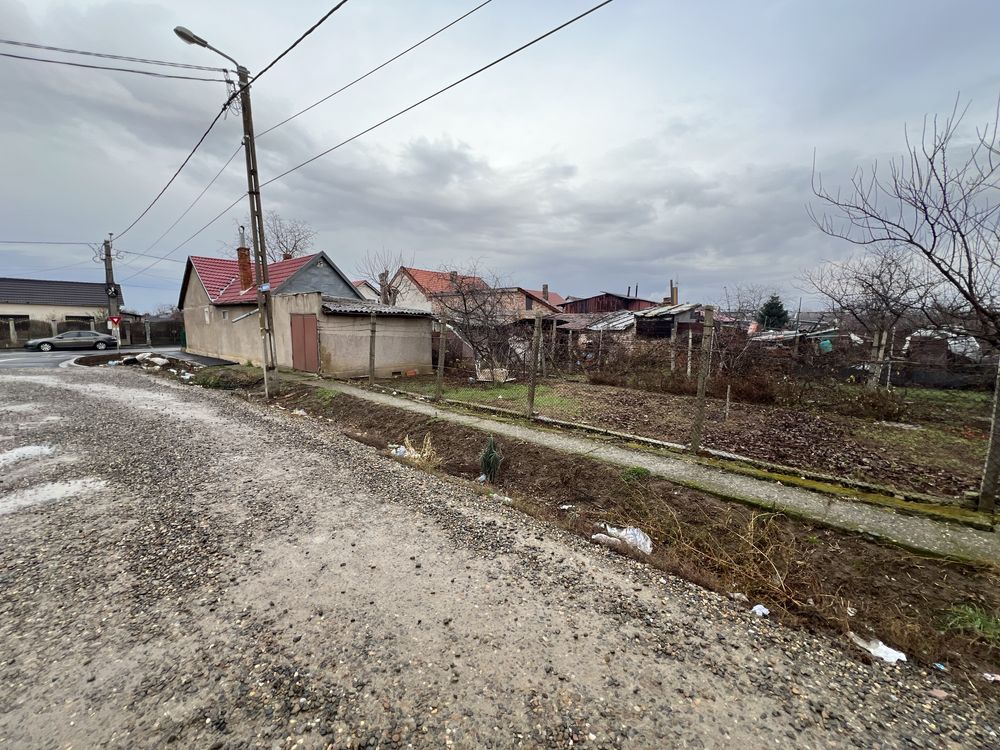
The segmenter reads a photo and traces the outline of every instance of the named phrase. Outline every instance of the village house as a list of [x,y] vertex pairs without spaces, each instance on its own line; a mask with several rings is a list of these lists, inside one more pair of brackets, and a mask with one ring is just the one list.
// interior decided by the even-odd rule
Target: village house
[[[90,323],[107,318],[108,296],[106,286],[102,283],[6,278],[0,278],[0,320],[7,321],[33,320],[55,323],[67,322]],[[123,300],[120,285],[115,284],[115,292],[121,304]]]
[[[360,291],[323,252],[271,263],[268,267],[272,295],[276,359],[277,365],[339,377],[354,377],[368,374],[372,314],[376,320],[376,375],[431,373],[431,316],[426,311],[383,305],[364,299]],[[189,256],[182,283],[178,307],[183,310],[188,352],[234,361],[259,364],[263,356],[256,296],[255,271],[246,248],[239,248],[236,260]]]
[[459,289],[489,289],[488,284],[477,276],[445,271],[433,271],[401,266],[394,275],[390,282],[391,287],[399,291],[395,303],[408,308],[425,310],[429,312],[433,310],[432,298],[436,295],[451,293]]
[[380,300],[380,294],[378,289],[367,280],[356,280],[352,282],[355,287],[361,294],[364,299],[375,301]]

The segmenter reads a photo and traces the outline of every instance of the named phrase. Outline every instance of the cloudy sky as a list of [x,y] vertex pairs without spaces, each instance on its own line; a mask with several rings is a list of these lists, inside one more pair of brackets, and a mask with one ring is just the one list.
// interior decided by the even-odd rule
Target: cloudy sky
[[[616,0],[598,12],[501,65],[264,189],[264,207],[313,225],[321,248],[352,277],[365,252],[385,248],[404,253],[418,268],[463,267],[475,262],[519,285],[581,296],[638,284],[642,296],[661,296],[673,277],[686,300],[721,301],[725,287],[761,283],[797,299],[796,276],[804,266],[849,252],[817,231],[806,216],[813,151],[829,185],[845,182],[853,166],[899,152],[905,123],[918,124],[926,113],[949,111],[958,93],[969,106],[969,127],[989,119],[1000,92],[1000,66],[994,51],[1000,4],[983,0],[809,3],[784,0],[693,2],[658,0]],[[226,96],[225,84],[168,80],[0,58],[4,116],[0,118],[4,178],[0,183],[0,240],[95,241],[124,229],[153,198],[212,119]],[[171,28],[184,24],[256,72],[323,14],[333,2],[188,2],[0,0],[0,35],[7,39],[205,65],[220,61],[209,51],[180,43]],[[258,140],[258,152],[264,181],[356,133],[592,6],[596,0],[494,0],[460,24],[351,89]],[[481,0],[352,0],[253,87],[254,120],[259,132],[340,87],[475,6]],[[127,306],[145,311],[176,300],[183,265],[136,255],[225,255],[245,206],[243,202],[181,249],[174,249],[232,202],[246,187],[241,155],[172,231],[161,237],[240,145],[240,118],[229,116],[216,127],[178,180],[143,220],[116,243]],[[101,281],[87,247],[2,245],[0,275]],[[103,61],[0,45],[0,52],[93,62]]]

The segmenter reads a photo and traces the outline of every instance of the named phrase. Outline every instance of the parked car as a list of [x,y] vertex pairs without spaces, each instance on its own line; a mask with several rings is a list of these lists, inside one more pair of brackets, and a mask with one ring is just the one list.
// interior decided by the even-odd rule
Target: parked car
[[112,336],[97,331],[69,331],[52,337],[28,340],[25,344],[25,349],[31,350],[50,351],[54,349],[94,349],[103,350],[117,346],[117,340]]

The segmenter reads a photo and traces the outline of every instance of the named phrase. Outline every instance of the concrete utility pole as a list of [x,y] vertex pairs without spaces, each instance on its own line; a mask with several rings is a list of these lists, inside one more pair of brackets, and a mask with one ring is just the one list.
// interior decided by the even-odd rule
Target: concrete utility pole
[[526,408],[526,415],[530,420],[533,416],[538,366],[538,362],[540,351],[542,331],[542,322],[541,311],[537,311],[535,314],[533,335],[531,349],[529,370],[528,371],[529,378]]
[[[103,242],[104,258],[103,256],[106,278],[106,292],[108,299],[108,317],[118,317],[120,313],[120,296],[114,278],[111,235]],[[120,326],[112,324],[112,329],[119,349],[121,345],[121,341]]]
[[274,338],[273,309],[265,242],[265,238],[252,116],[249,71],[230,56],[213,47],[205,40],[184,27],[178,26],[173,31],[184,42],[211,50],[232,63],[236,67],[239,83],[240,106],[244,133],[244,146],[246,161],[251,228],[256,270],[257,296],[265,371],[265,395],[269,396],[267,376],[268,369],[276,372],[276,352]]
[[109,234],[109,239],[106,239],[103,244],[104,254],[103,258],[104,262],[106,278],[106,292],[108,299],[108,313],[109,317],[118,316],[120,311],[120,302],[118,290],[114,278],[112,248],[112,243]]
[[714,312],[714,307],[709,305],[704,308],[704,319],[698,377],[696,404],[696,411],[692,431],[690,449],[696,455],[700,449],[705,413],[706,390],[710,367],[710,355],[712,347]]
[[370,336],[369,359],[369,385],[374,387],[375,380],[376,346],[376,313],[372,311],[370,319]]
[[445,361],[447,349],[447,309],[442,311],[440,323],[437,370],[435,392],[435,401],[441,401],[443,394],[443,380],[445,368]]

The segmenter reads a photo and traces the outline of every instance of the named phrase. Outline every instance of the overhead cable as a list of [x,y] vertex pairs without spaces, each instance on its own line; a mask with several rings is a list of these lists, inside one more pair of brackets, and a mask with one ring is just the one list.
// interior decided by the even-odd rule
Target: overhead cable
[[89,64],[45,58],[40,58],[10,53],[0,52],[0,57],[62,65],[81,68],[124,72],[152,77],[170,79],[226,83],[225,79],[200,77],[172,74],[168,74],[151,71],[129,68]]
[[10,45],[43,50],[117,60],[195,70],[226,72],[226,68],[206,66],[119,55],[107,53],[79,50],[4,39],[0,39],[0,44]]

